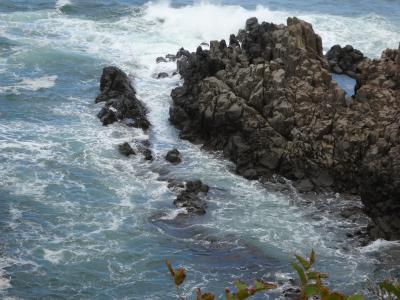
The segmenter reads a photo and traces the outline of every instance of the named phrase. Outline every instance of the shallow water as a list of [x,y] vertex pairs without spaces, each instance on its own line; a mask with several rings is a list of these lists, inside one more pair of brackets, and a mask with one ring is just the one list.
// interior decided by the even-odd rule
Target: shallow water
[[[400,244],[378,240],[365,247],[345,235],[365,225],[365,217],[343,219],[340,212],[348,206],[361,204],[347,201],[340,195],[326,195],[310,199],[298,195],[292,190],[282,193],[256,182],[250,182],[232,173],[233,166],[216,154],[206,153],[197,146],[180,140],[177,131],[167,122],[171,89],[180,83],[178,76],[157,81],[153,76],[162,71],[173,72],[174,63],[156,64],[155,57],[175,52],[182,46],[192,50],[205,40],[225,38],[242,27],[247,18],[256,15],[259,19],[280,23],[293,14],[313,23],[315,29],[323,38],[325,50],[334,44],[352,44],[369,56],[376,58],[385,47],[396,47],[400,38],[399,25],[400,4],[395,1],[341,1],[341,6],[327,1],[245,1],[221,1],[217,4],[183,1],[146,3],[142,1],[46,0],[2,0],[0,7],[0,296],[7,299],[172,299],[174,292],[163,261],[166,257],[188,269],[188,282],[183,289],[189,295],[193,286],[206,287],[215,292],[221,291],[236,278],[247,280],[257,277],[283,281],[295,276],[288,265],[294,252],[303,253],[314,247],[318,254],[318,268],[331,274],[330,286],[348,292],[361,291],[369,281],[400,274]],[[133,76],[138,95],[149,108],[152,127],[148,134],[119,124],[103,127],[95,116],[100,107],[94,103],[102,67],[112,64],[117,65]],[[212,187],[208,196],[208,213],[203,217],[173,219],[178,214],[173,205],[174,194],[168,190],[165,178],[200,179]],[[150,138],[156,159],[153,163],[144,162],[141,157],[125,158],[118,154],[117,145],[123,142]],[[173,168],[162,159],[165,153],[174,146],[181,150],[184,163]]]

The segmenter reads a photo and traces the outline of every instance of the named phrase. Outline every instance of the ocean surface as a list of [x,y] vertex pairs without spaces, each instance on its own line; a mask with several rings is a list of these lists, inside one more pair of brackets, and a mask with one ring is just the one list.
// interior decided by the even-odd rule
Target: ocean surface
[[[182,46],[193,51],[201,42],[229,37],[244,25],[246,19],[255,15],[261,20],[283,24],[288,16],[297,16],[310,22],[322,37],[325,51],[335,44],[351,44],[370,57],[378,57],[384,48],[397,47],[400,40],[400,4],[399,0],[215,1],[193,1],[152,2],[128,0],[0,0],[0,299],[175,299],[175,291],[164,264],[165,259],[187,268],[187,281],[181,292],[190,296],[196,286],[220,294],[237,279],[263,278],[284,283],[296,277],[289,265],[294,253],[305,254],[313,247],[317,253],[318,269],[330,274],[329,286],[344,292],[365,292],[370,283],[391,276],[400,276],[400,243],[380,240],[364,245],[349,235],[366,224],[367,218],[361,214],[347,219],[342,216],[348,207],[361,206],[358,200],[350,200],[338,193],[305,198],[292,189],[283,193],[237,176],[232,172],[233,166],[217,153],[208,153],[178,138],[178,132],[167,122],[171,89],[181,83],[179,76],[157,80],[154,75],[163,71],[171,72],[177,67],[172,63],[155,64],[156,57],[175,52]],[[149,117],[153,125],[147,134],[120,124],[103,127],[95,115],[101,107],[95,103],[102,67],[116,64],[132,76],[139,97],[150,109]],[[208,196],[209,209],[205,217],[175,218],[179,212],[172,204],[174,197],[163,178],[200,179],[212,187]],[[151,164],[139,156],[126,158],[117,153],[117,145],[123,142],[149,138],[156,158]],[[182,152],[183,164],[176,166],[167,165],[162,156],[174,146]],[[278,299],[279,292],[254,299]]]

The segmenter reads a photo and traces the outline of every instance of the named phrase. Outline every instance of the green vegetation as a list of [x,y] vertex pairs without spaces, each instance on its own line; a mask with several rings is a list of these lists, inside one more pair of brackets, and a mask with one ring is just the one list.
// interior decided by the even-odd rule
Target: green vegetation
[[[291,264],[293,268],[298,274],[300,282],[300,293],[299,300],[317,299],[322,300],[362,300],[365,298],[360,295],[353,295],[347,296],[341,293],[334,291],[330,291],[328,287],[323,284],[323,280],[329,277],[328,276],[315,270],[314,266],[315,262],[315,253],[313,249],[307,259],[295,254],[296,261]],[[240,281],[235,281],[235,291],[231,292],[230,288],[225,290],[225,296],[226,300],[243,300],[249,298],[257,293],[271,290],[277,288],[276,284],[265,282],[261,280],[255,280],[252,286]],[[400,282],[395,280],[388,280],[381,283],[375,288],[371,289],[373,294],[380,300],[400,300]],[[181,296],[180,289],[181,284],[185,281],[186,276],[185,269],[181,267],[175,270],[167,259],[166,264],[178,293],[179,300],[186,300]],[[196,300],[214,300],[215,296],[211,293],[204,293],[199,289],[197,289],[196,296]]]
[[400,298],[400,281],[396,280],[387,280],[383,282],[382,282],[376,287],[371,288],[372,293],[375,295],[377,299],[382,300],[399,300]]
[[315,262],[315,253],[313,249],[310,254],[308,259],[295,254],[296,259],[298,260],[299,264],[294,262],[293,261],[292,266],[296,271],[300,279],[300,285],[301,291],[300,298],[301,300],[314,299],[318,297],[317,299],[326,300],[363,300],[364,298],[359,295],[346,296],[342,294],[337,292],[331,291],[323,284],[323,279],[329,277],[325,274],[318,272],[314,270],[313,266]]

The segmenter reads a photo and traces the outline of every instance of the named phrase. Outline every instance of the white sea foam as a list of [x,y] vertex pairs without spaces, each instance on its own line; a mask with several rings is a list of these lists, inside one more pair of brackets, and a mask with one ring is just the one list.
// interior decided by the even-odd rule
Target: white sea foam
[[383,239],[379,239],[377,240],[376,240],[366,246],[362,248],[361,247],[361,252],[366,253],[373,252],[377,252],[395,247],[398,249],[400,249],[400,241],[388,241]]
[[47,89],[53,87],[55,84],[58,77],[55,75],[46,76],[48,75],[40,77],[34,78],[22,78],[17,84],[8,86],[0,87],[0,93],[11,92],[16,94],[20,93],[21,90],[36,91],[43,89]]
[[40,89],[45,89],[53,87],[58,77],[56,75],[53,75],[49,76],[44,76],[36,78],[23,78],[19,86],[23,89],[31,90],[32,91],[36,91]]
[[[221,236],[230,235],[275,249],[277,258],[284,260],[295,250],[304,253],[312,247],[316,248],[324,266],[343,267],[351,279],[344,284],[360,283],[373,267],[369,249],[375,249],[377,242],[360,250],[352,248],[348,253],[339,248],[338,240],[357,225],[339,220],[327,213],[322,213],[312,206],[300,208],[292,204],[303,201],[299,195],[286,195],[266,190],[258,183],[248,181],[232,173],[230,164],[209,153],[201,151],[199,146],[179,140],[177,133],[168,123],[169,96],[171,88],[179,83],[179,76],[159,81],[152,76],[161,71],[173,72],[176,67],[174,63],[156,64],[155,57],[175,52],[182,46],[192,51],[202,42],[228,37],[243,27],[246,19],[255,15],[262,21],[284,23],[291,12],[270,10],[263,5],[251,10],[236,6],[223,6],[203,2],[178,8],[165,3],[148,3],[139,17],[136,12],[117,21],[104,22],[73,17],[54,12],[26,12],[0,18],[0,24],[10,32],[24,32],[24,36],[10,36],[12,40],[20,41],[30,49],[19,54],[22,62],[35,49],[53,49],[93,57],[105,63],[118,65],[135,77],[138,95],[149,107],[152,127],[148,134],[119,124],[102,127],[95,115],[101,106],[93,105],[93,99],[73,97],[49,107],[49,113],[58,118],[75,117],[77,121],[66,126],[14,121],[0,123],[0,156],[8,162],[0,171],[1,184],[14,196],[26,198],[55,211],[53,216],[42,215],[46,220],[46,230],[33,217],[26,221],[17,209],[10,211],[15,230],[28,225],[29,229],[23,232],[24,238],[44,249],[43,258],[54,264],[65,264],[71,253],[76,261],[89,261],[99,253],[112,255],[116,260],[126,241],[137,239],[140,248],[140,235],[152,235],[146,219],[155,211],[168,211],[163,220],[173,220],[182,210],[169,209],[173,200],[165,182],[157,182],[158,175],[150,170],[156,168],[165,170],[170,178],[189,179],[201,179],[212,187],[207,200],[210,206],[207,214],[198,226],[202,230],[219,231]],[[392,46],[394,40],[400,40],[400,33],[383,20],[370,16],[350,18],[341,16],[304,14],[303,18],[313,23],[315,30],[323,36],[325,47],[335,43],[355,43],[358,48],[370,55],[377,56],[385,46]],[[139,157],[122,158],[117,151],[117,144],[139,138],[151,140],[156,162],[145,162]],[[58,80],[54,74],[36,78],[22,78],[12,87],[1,87],[18,92],[22,90],[35,91],[54,86]],[[167,149],[177,146],[181,151],[184,159],[181,165],[165,168],[163,158]],[[154,250],[128,249],[141,252],[132,264],[145,264],[145,270],[152,259],[158,260],[156,249],[158,243],[154,243]],[[131,281],[146,280],[147,273],[138,268]],[[20,171],[29,163],[35,171],[27,176]],[[21,256],[32,257],[35,251],[21,247]],[[10,283],[5,273],[0,273],[6,288]],[[57,1],[58,9],[71,2]],[[118,239],[118,235],[129,232],[129,238]],[[205,284],[208,273],[199,277]],[[38,212],[34,210],[30,214],[37,217]],[[335,197],[331,202],[341,201]],[[193,274],[197,271],[194,265]]]
[[59,10],[63,7],[67,5],[71,5],[72,3],[72,1],[70,0],[57,0],[55,6],[55,8]]
[[11,278],[5,274],[5,268],[10,266],[10,265],[8,260],[3,258],[4,257],[0,257],[0,296],[2,296],[2,291],[3,291],[11,287]]
[[44,253],[43,258],[54,264],[59,264],[62,260],[64,257],[64,250],[57,250],[55,251],[47,249],[44,249]]

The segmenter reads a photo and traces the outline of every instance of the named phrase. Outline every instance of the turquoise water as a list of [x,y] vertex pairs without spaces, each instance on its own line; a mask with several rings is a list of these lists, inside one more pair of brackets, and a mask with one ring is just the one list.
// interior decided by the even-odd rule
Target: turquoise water
[[[323,37],[325,49],[336,43],[350,43],[371,57],[377,57],[385,47],[396,47],[400,39],[400,3],[396,1],[245,1],[196,2],[180,1],[175,2],[59,0],[1,0],[0,8],[0,298],[9,299],[173,299],[175,294],[163,261],[167,258],[188,268],[188,277],[182,291],[188,295],[194,287],[203,287],[218,293],[237,278],[248,280],[258,277],[285,282],[294,275],[288,264],[294,252],[304,253],[313,247],[319,255],[319,268],[332,274],[329,282],[332,287],[348,292],[358,291],[368,286],[368,281],[400,274],[400,247],[398,243],[379,240],[364,247],[346,234],[366,224],[365,217],[344,220],[339,214],[349,203],[340,195],[322,195],[313,199],[303,197],[292,190],[282,193],[234,175],[230,163],[178,138],[178,132],[168,123],[169,93],[179,82],[178,76],[157,81],[153,76],[162,71],[173,72],[174,64],[155,64],[155,57],[176,52],[181,45],[193,50],[202,42],[226,37],[241,28],[248,17],[281,23],[289,16],[297,15],[313,23],[316,31]],[[138,95],[148,106],[153,127],[147,134],[119,124],[103,127],[95,116],[100,107],[94,103],[102,67],[116,64],[133,76]],[[175,195],[168,190],[165,178],[201,179],[210,186],[208,213],[203,217],[174,219],[178,212],[172,204]],[[123,142],[149,138],[157,160],[151,163],[143,161],[141,157],[125,158],[118,154],[117,145]],[[173,167],[164,162],[163,155],[174,146],[181,150],[184,163]]]

